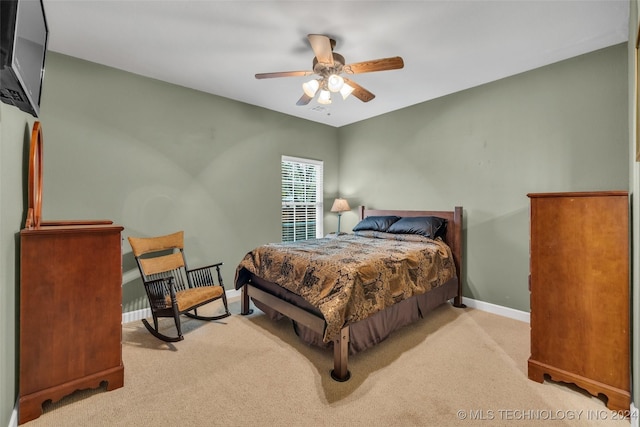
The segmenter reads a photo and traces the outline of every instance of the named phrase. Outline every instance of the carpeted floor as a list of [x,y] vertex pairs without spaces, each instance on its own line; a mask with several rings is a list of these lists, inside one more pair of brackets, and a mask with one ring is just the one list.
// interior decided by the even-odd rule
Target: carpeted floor
[[109,392],[102,389],[80,391],[54,404],[46,404],[43,416],[24,425],[31,426],[252,426],[531,426],[629,426],[629,421],[608,410],[603,402],[569,385],[547,382],[539,384],[527,379],[527,359],[529,355],[529,324],[471,309],[457,309],[447,304],[437,309],[426,318],[397,332],[378,346],[351,357],[348,364],[353,378],[343,383],[334,382],[328,375],[333,363],[332,352],[308,346],[296,338],[289,321],[272,322],[259,311],[248,317],[239,316],[239,302],[230,304],[234,315],[219,322],[205,322],[184,318],[185,341],[168,345],[151,336],[139,321],[123,325],[123,360],[125,367],[125,387]]

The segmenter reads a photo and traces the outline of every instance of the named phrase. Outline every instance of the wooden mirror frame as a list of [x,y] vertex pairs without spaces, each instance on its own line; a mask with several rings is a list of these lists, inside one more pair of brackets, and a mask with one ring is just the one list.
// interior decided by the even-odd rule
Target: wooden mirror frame
[[25,223],[25,228],[38,228],[41,222],[42,204],[42,184],[43,168],[42,159],[43,147],[42,149],[43,139],[42,128],[39,121],[36,121],[33,126],[30,144],[28,183],[28,204],[27,217]]

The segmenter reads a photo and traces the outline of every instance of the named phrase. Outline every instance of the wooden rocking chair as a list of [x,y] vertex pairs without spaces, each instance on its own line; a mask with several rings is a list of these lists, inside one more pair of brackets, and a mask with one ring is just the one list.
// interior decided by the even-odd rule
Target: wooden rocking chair
[[[169,235],[156,237],[145,238],[127,237],[131,246],[140,271],[149,302],[154,322],[153,328],[146,319],[142,320],[147,329],[156,337],[167,342],[176,342],[184,339],[181,329],[180,317],[181,313],[192,318],[203,320],[216,320],[224,318],[230,315],[220,269],[221,263],[211,265],[190,270],[187,265],[186,259],[184,255],[184,233],[180,231]],[[219,299],[223,301],[225,314],[210,317],[198,315],[197,308]],[[173,317],[178,335],[174,337],[165,335],[159,332],[158,321],[159,317]],[[214,268],[217,275],[217,285],[214,280]]]

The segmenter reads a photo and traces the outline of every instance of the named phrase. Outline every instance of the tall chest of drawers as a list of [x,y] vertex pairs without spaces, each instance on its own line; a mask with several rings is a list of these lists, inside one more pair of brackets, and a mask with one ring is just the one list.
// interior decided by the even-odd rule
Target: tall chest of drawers
[[573,383],[595,395],[605,395],[609,409],[628,410],[630,405],[630,312],[629,198],[627,192],[619,191],[605,192],[549,193],[530,194],[530,251],[531,345],[531,355],[528,362],[528,377],[534,381],[543,382],[545,373],[554,381]]

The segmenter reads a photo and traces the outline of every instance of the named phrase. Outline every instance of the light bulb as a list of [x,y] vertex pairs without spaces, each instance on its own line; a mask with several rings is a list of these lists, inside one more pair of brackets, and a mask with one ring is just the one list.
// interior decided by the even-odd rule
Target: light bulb
[[345,83],[341,89],[340,88],[340,92],[344,100],[353,92],[355,88],[354,88],[348,84]]
[[328,105],[326,104],[331,104],[331,96],[330,92],[325,90],[321,90],[318,99],[318,103]]
[[314,79],[307,82],[302,85],[304,93],[308,96],[312,98],[314,97],[319,87],[319,83],[318,81]]
[[336,74],[333,74],[328,77],[327,82],[327,88],[332,92],[339,92],[343,86],[344,84],[344,79],[340,76]]

